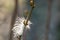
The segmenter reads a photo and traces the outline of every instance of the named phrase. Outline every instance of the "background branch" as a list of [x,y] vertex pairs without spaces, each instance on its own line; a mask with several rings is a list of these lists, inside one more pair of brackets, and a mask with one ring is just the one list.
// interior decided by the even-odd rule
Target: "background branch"
[[51,12],[52,0],[48,0],[48,14],[46,23],[46,27],[45,36],[45,40],[48,40],[48,36],[49,32],[48,34],[49,30],[50,23],[51,17]]
[[17,5],[18,0],[15,0],[15,8],[14,12],[12,16],[11,24],[10,33],[10,39],[8,40],[12,40],[13,34],[12,29],[16,19],[17,15],[17,9],[18,3]]

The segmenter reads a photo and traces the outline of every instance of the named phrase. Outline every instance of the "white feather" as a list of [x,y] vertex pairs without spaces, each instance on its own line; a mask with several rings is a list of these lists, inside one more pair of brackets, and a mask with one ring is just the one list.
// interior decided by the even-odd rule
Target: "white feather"
[[[24,27],[25,27],[23,23],[25,20],[25,18],[19,18],[19,16],[16,20],[16,21],[12,30],[13,30],[14,37],[16,37],[23,34]],[[28,22],[28,26],[27,24],[26,29],[30,29],[30,25],[32,24],[29,20]]]

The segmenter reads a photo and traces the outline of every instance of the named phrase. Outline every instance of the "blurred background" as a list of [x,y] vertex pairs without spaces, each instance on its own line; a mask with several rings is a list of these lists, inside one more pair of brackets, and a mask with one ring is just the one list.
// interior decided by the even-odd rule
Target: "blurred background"
[[[31,25],[31,29],[30,30],[26,32],[25,39],[26,40],[60,40],[60,0],[34,0],[35,4],[35,7],[32,13],[31,19],[30,19],[33,24]],[[10,36],[11,23],[14,11],[15,7],[15,0],[0,0],[0,40],[9,40]],[[31,0],[18,0],[17,11],[19,17],[23,17],[25,13],[24,11],[26,10],[30,11],[30,5],[29,1]],[[13,38],[13,40],[18,40],[15,38]]]

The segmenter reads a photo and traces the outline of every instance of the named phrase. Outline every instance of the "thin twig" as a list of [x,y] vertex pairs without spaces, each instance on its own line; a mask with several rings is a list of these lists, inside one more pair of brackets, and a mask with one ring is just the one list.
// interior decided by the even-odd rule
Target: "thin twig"
[[[34,0],[30,0],[30,3],[31,9],[27,16],[26,21],[24,21],[24,23],[25,27],[28,25],[28,20],[30,20],[32,13],[32,12],[34,8]],[[26,40],[26,32],[27,32],[26,28],[24,28],[23,32],[24,30],[23,35],[23,40]]]

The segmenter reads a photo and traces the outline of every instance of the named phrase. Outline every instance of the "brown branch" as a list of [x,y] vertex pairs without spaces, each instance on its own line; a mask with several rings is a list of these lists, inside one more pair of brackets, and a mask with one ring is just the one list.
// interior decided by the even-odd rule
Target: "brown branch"
[[17,0],[15,0],[15,8],[12,18],[11,23],[10,34],[10,39],[8,40],[12,40],[13,36],[13,34],[12,29],[15,22],[15,20],[17,16],[17,8],[18,4],[17,6]]
[[33,10],[35,6],[34,5],[34,0],[30,0],[30,3],[31,9],[27,16],[26,21],[24,21],[25,29],[24,27],[23,34],[23,40],[26,40],[26,32],[29,30],[26,30],[26,26],[28,25],[28,20],[30,20],[32,13]]
[[47,17],[46,26],[45,36],[45,40],[48,40],[48,35],[50,23],[51,17],[51,12],[52,0],[48,0],[48,13]]

